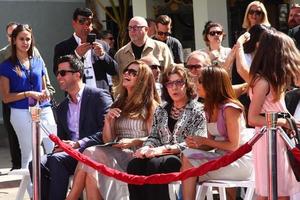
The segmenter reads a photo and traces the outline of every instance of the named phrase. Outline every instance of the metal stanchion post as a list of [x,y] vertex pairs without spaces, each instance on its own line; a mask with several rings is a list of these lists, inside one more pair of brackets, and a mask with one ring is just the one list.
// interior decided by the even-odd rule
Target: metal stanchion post
[[33,200],[40,200],[41,195],[40,188],[40,173],[41,175],[40,168],[40,116],[41,108],[37,105],[35,106],[29,108],[29,109],[32,119],[32,147],[33,145],[32,154],[32,161],[33,185]]
[[272,200],[276,200],[278,199],[277,176],[277,131],[276,125],[277,125],[278,114],[273,112],[271,112],[266,114],[266,118],[268,131],[268,154],[269,182],[269,199]]

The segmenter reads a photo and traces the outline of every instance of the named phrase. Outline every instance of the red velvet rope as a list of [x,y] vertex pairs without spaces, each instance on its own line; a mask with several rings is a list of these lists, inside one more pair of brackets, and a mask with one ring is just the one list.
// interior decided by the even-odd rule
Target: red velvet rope
[[247,143],[243,145],[237,150],[218,159],[210,161],[198,167],[191,168],[182,172],[178,172],[158,174],[154,174],[149,176],[145,176],[133,175],[129,174],[107,167],[103,164],[95,162],[85,155],[75,150],[68,145],[64,143],[54,134],[50,134],[49,138],[73,158],[97,170],[101,173],[107,176],[112,177],[121,181],[131,184],[141,185],[144,184],[165,184],[176,181],[180,180],[184,180],[190,177],[200,176],[205,174],[210,171],[216,170],[229,164],[233,162],[241,157],[245,154],[251,151],[252,146]]
[[300,150],[299,149],[295,147],[296,148],[291,149],[292,152],[294,156],[298,163],[300,163]]

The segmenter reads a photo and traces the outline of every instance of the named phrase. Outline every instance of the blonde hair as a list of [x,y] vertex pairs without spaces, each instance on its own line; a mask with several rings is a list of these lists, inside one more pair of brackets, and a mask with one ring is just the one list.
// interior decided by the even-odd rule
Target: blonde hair
[[269,22],[267,14],[267,11],[263,3],[259,1],[254,1],[250,3],[249,3],[246,9],[243,22],[242,27],[248,30],[248,29],[252,28],[251,27],[250,23],[248,19],[248,14],[251,7],[255,5],[256,6],[260,8],[261,8],[261,9],[263,13],[263,18],[261,24],[262,24],[266,26],[271,26],[271,24]]
[[133,64],[138,64],[139,68],[137,76],[136,83],[134,87],[132,96],[128,98],[128,93],[126,89],[123,85],[123,78],[121,78],[120,82],[114,89],[113,87],[114,93],[118,95],[115,101],[111,107],[114,108],[120,108],[122,111],[122,115],[134,119],[141,118],[147,120],[153,115],[155,108],[160,102],[160,98],[157,92],[155,85],[155,81],[151,70],[149,66],[144,62],[139,60],[135,60],[126,66],[123,71],[125,71],[129,66]]
[[202,57],[201,58],[201,59],[203,63],[200,63],[204,66],[212,65],[211,64],[211,60],[207,52],[206,52],[202,50],[196,50],[191,53],[190,54],[187,58],[186,61],[186,63],[188,63],[190,59],[196,56]]

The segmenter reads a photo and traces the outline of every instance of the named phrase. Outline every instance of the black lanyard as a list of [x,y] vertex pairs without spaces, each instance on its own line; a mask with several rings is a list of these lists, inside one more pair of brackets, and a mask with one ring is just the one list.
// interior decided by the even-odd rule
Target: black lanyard
[[25,75],[27,79],[29,82],[31,89],[32,90],[33,90],[33,86],[32,75],[32,69],[30,59],[29,62],[29,69],[27,70],[25,66],[20,63],[20,60],[19,63],[24,70]]

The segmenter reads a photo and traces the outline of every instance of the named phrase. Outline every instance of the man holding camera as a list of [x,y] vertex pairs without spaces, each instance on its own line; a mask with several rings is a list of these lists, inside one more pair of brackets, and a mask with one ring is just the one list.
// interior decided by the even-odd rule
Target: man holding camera
[[118,70],[117,63],[108,55],[109,47],[107,44],[99,40],[96,40],[96,34],[91,34],[92,26],[93,14],[91,10],[87,8],[78,8],[74,10],[73,16],[72,25],[74,29],[73,35],[68,39],[61,42],[55,46],[54,55],[54,63],[53,72],[56,73],[57,69],[57,61],[59,57],[70,54],[74,54],[80,59],[84,62],[84,79],[86,84],[90,86],[95,87],[102,88],[108,90],[111,84],[108,79],[107,74],[112,76],[117,75]]

